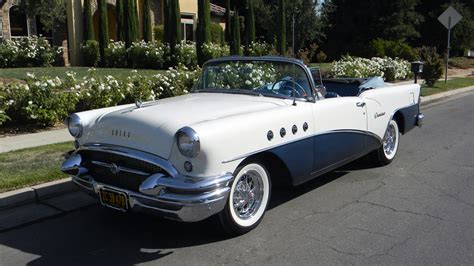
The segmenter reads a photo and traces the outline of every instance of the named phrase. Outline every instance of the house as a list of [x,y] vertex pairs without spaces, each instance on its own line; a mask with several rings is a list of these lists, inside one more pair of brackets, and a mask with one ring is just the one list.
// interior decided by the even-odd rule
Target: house
[[[52,32],[46,32],[43,28],[40,21],[33,15],[29,14],[20,8],[19,4],[21,0],[0,0],[0,37],[6,39],[27,37],[34,35],[41,35],[51,40],[51,43],[56,46],[67,45],[70,60],[72,65],[79,65],[81,62],[80,49],[83,39],[83,0],[66,0],[67,25],[57,25]],[[181,13],[181,19],[182,39],[187,40],[194,41],[197,21],[197,0],[179,0]],[[108,25],[109,37],[114,40],[117,38],[117,28],[116,0],[107,0]],[[151,19],[153,25],[163,24],[163,0],[151,0]],[[225,28],[224,18],[225,8],[211,3],[211,21],[219,24]],[[99,18],[97,10],[97,0],[91,0],[92,12],[95,32],[98,36],[99,26]],[[143,17],[143,0],[136,0],[138,11],[140,35],[142,35]],[[63,41],[67,40],[67,44]]]

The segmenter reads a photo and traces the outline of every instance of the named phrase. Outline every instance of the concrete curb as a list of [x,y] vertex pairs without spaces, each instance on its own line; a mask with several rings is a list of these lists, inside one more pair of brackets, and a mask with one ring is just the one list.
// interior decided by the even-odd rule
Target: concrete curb
[[77,188],[71,180],[71,178],[66,178],[64,179],[58,180],[29,187],[11,191],[0,194],[0,210],[5,209],[11,208],[31,203],[43,201],[53,197],[77,190]]
[[435,94],[428,96],[421,97],[421,105],[424,105],[429,103],[446,97],[455,95],[467,92],[474,90],[474,86],[469,86],[471,87],[466,87],[458,89],[448,91],[440,93]]

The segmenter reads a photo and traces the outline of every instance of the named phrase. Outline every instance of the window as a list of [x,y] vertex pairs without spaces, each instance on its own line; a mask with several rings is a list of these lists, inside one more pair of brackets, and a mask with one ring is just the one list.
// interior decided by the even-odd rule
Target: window
[[10,25],[10,29],[11,37],[23,37],[28,36],[27,17],[25,13],[21,8],[17,6],[14,6],[10,8],[9,13]]
[[[3,22],[1,16],[0,18],[0,38],[4,37],[3,36]],[[0,0],[0,4],[1,2],[1,0]]]
[[182,39],[186,41],[194,41],[194,21],[191,16],[191,18],[189,18],[190,16],[182,15],[181,20],[181,29]]
[[43,24],[39,18],[40,17],[36,17],[36,25],[37,35],[40,36],[45,37],[47,39],[51,40],[52,38],[52,31],[50,30],[46,30]]

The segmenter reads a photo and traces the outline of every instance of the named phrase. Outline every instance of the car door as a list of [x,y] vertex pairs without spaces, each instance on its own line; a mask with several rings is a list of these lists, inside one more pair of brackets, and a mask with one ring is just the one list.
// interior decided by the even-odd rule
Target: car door
[[316,101],[313,105],[313,112],[315,124],[314,151],[314,159],[312,176],[318,175],[332,170],[365,154],[367,146],[367,119],[366,104],[363,99],[356,97],[338,97],[336,98],[323,99]]

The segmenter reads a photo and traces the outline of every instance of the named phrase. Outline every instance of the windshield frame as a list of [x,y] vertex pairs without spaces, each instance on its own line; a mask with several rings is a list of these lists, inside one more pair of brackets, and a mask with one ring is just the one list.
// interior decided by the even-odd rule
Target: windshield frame
[[[221,89],[214,91],[207,89],[197,89],[198,84],[201,84],[204,73],[207,66],[210,66],[228,62],[265,62],[286,63],[293,64],[302,69],[305,75],[311,90],[311,95],[305,98],[300,98],[296,97],[295,99],[299,101],[311,102],[315,102],[317,98],[315,91],[315,84],[309,69],[302,61],[293,58],[289,58],[277,56],[250,57],[235,56],[230,56],[226,57],[222,57],[210,60],[205,63],[202,68],[202,73],[199,78],[197,82],[191,91],[191,93],[207,92],[212,93],[237,93],[239,92],[231,92],[231,90],[226,91],[225,89]],[[293,97],[288,97],[276,95],[259,94],[266,97],[274,97],[284,99],[293,99]]]

